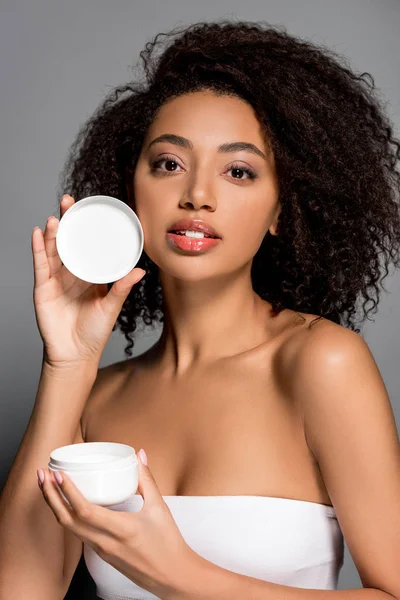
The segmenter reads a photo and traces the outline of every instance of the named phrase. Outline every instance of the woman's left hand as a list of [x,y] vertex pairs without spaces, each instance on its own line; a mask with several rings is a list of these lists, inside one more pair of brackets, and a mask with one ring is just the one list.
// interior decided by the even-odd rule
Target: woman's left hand
[[59,485],[71,506],[66,503],[57,489],[53,476],[46,468],[44,482],[41,488],[44,498],[60,524],[68,529],[97,553],[100,557],[141,587],[157,595],[178,591],[182,574],[186,572],[196,553],[185,542],[171,513],[160,492],[149,467],[143,464],[138,454],[138,491],[143,498],[143,506],[140,511],[131,513],[115,511],[89,502],[65,473],[61,472],[63,481]]

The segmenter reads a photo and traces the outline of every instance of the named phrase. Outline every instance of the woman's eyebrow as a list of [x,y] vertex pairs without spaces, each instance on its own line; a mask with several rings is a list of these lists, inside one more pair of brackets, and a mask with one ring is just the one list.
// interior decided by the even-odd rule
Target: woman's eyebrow
[[[218,153],[224,153],[245,150],[255,154],[267,161],[267,157],[265,155],[258,147],[251,143],[245,142],[232,142],[226,143],[220,145],[217,150]],[[147,150],[156,143],[165,141],[184,148],[193,149],[193,145],[191,141],[181,136],[166,133],[159,136],[150,142],[147,148]]]

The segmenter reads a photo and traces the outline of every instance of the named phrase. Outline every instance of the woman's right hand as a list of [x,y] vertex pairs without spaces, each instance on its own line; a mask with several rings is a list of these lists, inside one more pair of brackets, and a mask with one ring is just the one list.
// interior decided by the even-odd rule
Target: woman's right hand
[[[56,247],[56,236],[59,220],[53,216],[47,220],[44,232],[39,228],[33,230],[31,240],[34,270],[34,287],[33,294],[35,313],[40,334],[44,344],[43,360],[49,365],[56,368],[70,367],[83,362],[98,363],[126,298],[133,285],[139,282],[145,273],[144,269],[134,268],[124,277],[114,282],[109,292],[106,284],[94,284],[83,281],[72,274],[62,263]],[[68,195],[64,195],[60,205],[61,218],[68,208],[74,204],[74,199]]]

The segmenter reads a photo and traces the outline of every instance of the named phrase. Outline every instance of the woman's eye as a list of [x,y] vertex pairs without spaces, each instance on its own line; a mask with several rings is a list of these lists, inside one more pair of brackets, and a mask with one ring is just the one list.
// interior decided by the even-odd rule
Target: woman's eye
[[[176,172],[176,168],[179,165],[175,159],[171,157],[164,157],[154,161],[151,166],[152,172],[159,171],[167,173],[171,173]],[[258,177],[256,173],[250,168],[239,165],[232,165],[227,172],[232,171],[234,174],[232,178],[239,180],[244,180],[248,179],[253,180]],[[175,166],[172,171],[167,168],[166,170],[159,168],[162,163],[171,164]],[[248,177],[241,177],[239,173],[245,173]]]
[[[241,172],[245,173],[249,176],[248,177],[243,179],[252,179],[250,180],[256,179],[257,176],[255,172],[251,169],[250,168],[238,165],[234,165],[230,167],[229,171],[232,171],[236,173]],[[236,175],[232,178],[241,180],[244,178],[242,177],[237,177]]]
[[[177,166],[179,166],[176,160],[172,158],[164,158],[166,157],[158,159],[152,163],[151,168],[152,166],[152,171],[158,171],[156,170],[164,171],[165,173],[164,169],[159,169],[159,166],[163,163],[172,163]],[[175,172],[175,168],[173,171],[165,171],[168,172]]]

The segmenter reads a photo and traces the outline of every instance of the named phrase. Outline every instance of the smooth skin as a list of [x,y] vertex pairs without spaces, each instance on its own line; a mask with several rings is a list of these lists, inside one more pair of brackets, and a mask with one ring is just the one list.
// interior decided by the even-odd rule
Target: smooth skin
[[[276,236],[279,213],[279,188],[274,162],[252,108],[239,98],[219,97],[210,92],[194,92],[174,99],[162,107],[148,130],[135,172],[126,177],[131,205],[138,215],[145,233],[144,251],[159,265],[166,309],[165,324],[160,340],[143,355],[108,366],[102,383],[88,401],[83,418],[85,441],[115,441],[145,449],[153,476],[162,495],[255,495],[304,500],[333,506],[363,584],[400,599],[398,561],[400,554],[400,446],[393,413],[383,380],[366,342],[357,334],[324,318],[310,326],[315,316],[286,309],[273,318],[270,305],[253,292],[250,274],[252,260],[267,231]],[[165,233],[174,221],[183,217],[205,219],[223,236],[220,243],[207,252],[191,257],[169,247]],[[243,150],[219,154],[218,145],[238,141],[254,144],[266,157]],[[188,139],[191,148],[165,141],[149,146],[151,141],[167,132]],[[231,170],[249,166],[258,176],[253,181],[243,172]],[[151,163],[162,158],[166,159],[154,170]],[[293,599],[300,597],[296,588],[290,588]],[[69,564],[68,573],[72,576],[74,564]]]

